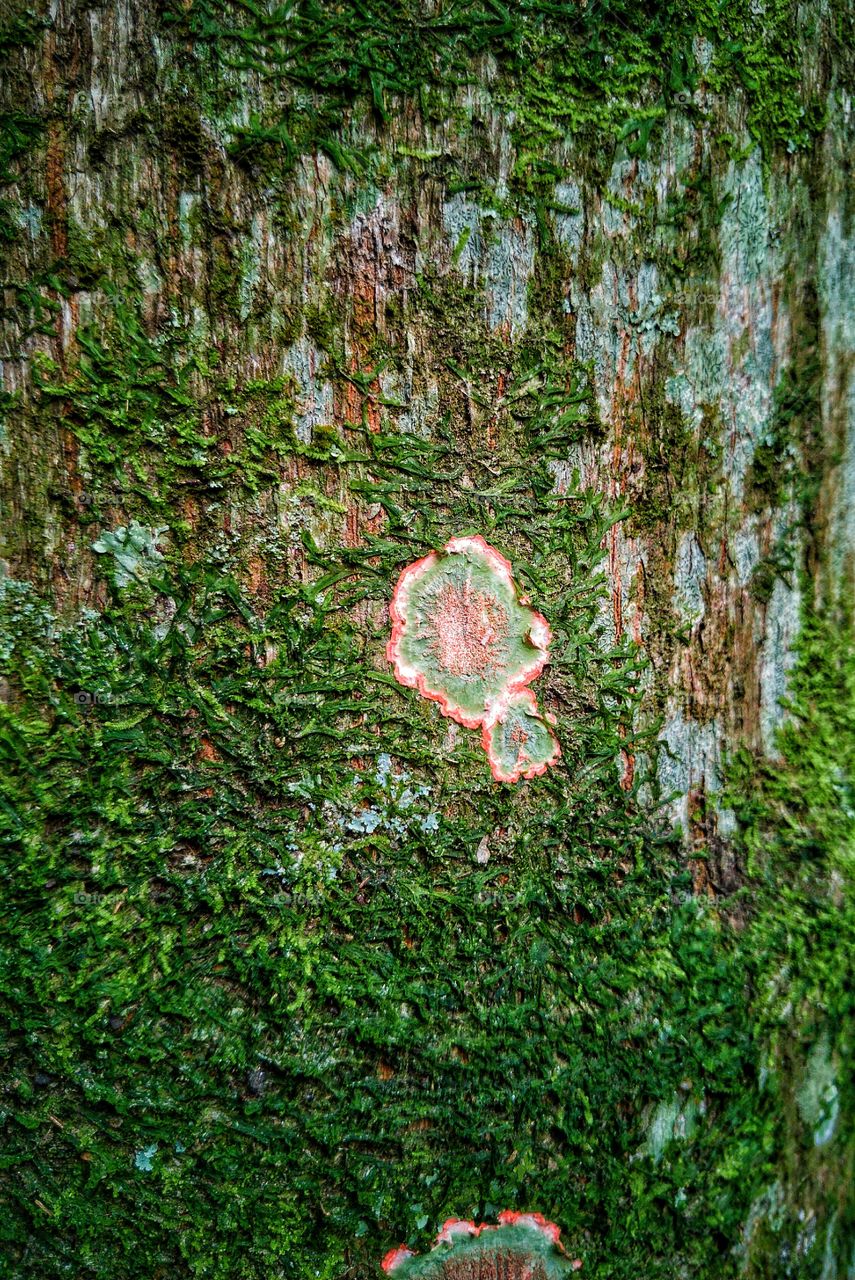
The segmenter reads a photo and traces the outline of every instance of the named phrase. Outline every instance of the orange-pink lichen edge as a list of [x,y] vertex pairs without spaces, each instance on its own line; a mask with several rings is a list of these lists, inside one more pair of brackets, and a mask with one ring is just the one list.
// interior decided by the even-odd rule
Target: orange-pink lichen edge
[[[553,1245],[563,1252],[563,1247],[560,1242],[561,1229],[538,1213],[528,1213],[513,1211],[501,1211],[498,1216],[498,1224],[475,1224],[473,1220],[447,1219],[438,1233],[433,1247],[443,1244],[453,1244],[455,1238],[466,1237],[476,1237],[484,1233],[498,1230],[504,1226],[523,1226],[538,1230],[548,1237]],[[404,1245],[390,1251],[383,1259],[382,1268],[387,1274],[391,1274],[399,1266],[416,1255]]]
[[[493,704],[483,723],[481,738],[481,744],[488,757],[492,774],[495,780],[512,784],[522,778],[529,780],[542,774],[560,758],[561,750],[558,741],[554,740],[553,754],[547,759],[537,764],[530,765],[526,768],[524,759],[509,773],[504,772],[500,761],[493,753],[491,739],[491,731],[502,718],[510,703],[510,694],[500,703]],[[514,690],[514,694],[528,699],[532,714],[539,715],[536,698],[529,688]],[[556,718],[547,712],[544,719],[553,724]]]
[[384,1257],[381,1264],[382,1270],[388,1274],[392,1272],[408,1259],[416,1256],[413,1252],[403,1245],[389,1251]]
[[[512,696],[523,691],[542,671],[549,659],[548,648],[552,638],[549,624],[543,615],[534,610],[528,638],[538,651],[532,665],[510,682],[502,696],[489,702],[480,716],[469,716],[441,691],[429,688],[422,672],[404,662],[399,652],[400,642],[403,636],[406,618],[406,607],[412,587],[438,560],[441,553],[434,551],[416,561],[402,571],[390,602],[390,616],[392,623],[392,634],[386,646],[386,658],[393,666],[396,679],[406,687],[416,688],[423,697],[437,702],[443,715],[472,730],[496,721]],[[513,579],[511,563],[479,535],[468,537],[454,537],[442,549],[451,554],[474,550],[484,555],[495,571],[516,595],[520,603],[528,607],[527,598],[519,596]],[[504,780],[496,772],[493,760],[490,756],[491,771],[496,780]]]

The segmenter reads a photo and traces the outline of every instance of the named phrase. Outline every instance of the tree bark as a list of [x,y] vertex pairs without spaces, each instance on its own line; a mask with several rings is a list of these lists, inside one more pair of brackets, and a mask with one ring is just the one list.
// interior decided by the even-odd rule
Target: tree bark
[[[698,23],[682,89],[651,90],[633,127],[567,128],[558,100],[524,97],[525,55],[510,71],[504,35],[465,55],[467,72],[399,92],[353,72],[369,45],[340,50],[336,91],[300,79],[309,51],[281,60],[305,14],[146,0],[52,0],[31,14],[14,6],[4,20],[2,224],[6,229],[1,353],[7,429],[2,451],[3,554],[8,577],[34,584],[64,625],[122,595],[111,538],[138,528],[131,574],[169,564],[229,575],[262,619],[286,591],[377,569],[394,543],[398,567],[430,549],[424,542],[464,495],[469,526],[445,534],[484,532],[548,599],[519,476],[527,439],[534,468],[548,453],[555,494],[570,510],[609,509],[593,555],[564,565],[562,590],[583,592],[606,575],[589,626],[600,654],[642,656],[634,717],[617,768],[622,790],[648,809],[663,800],[650,828],[676,823],[695,895],[716,904],[729,899],[748,874],[731,796],[721,799],[729,757],[742,748],[775,763],[805,611],[843,620],[852,577],[855,471],[851,97],[843,9],[809,6],[805,40],[791,44],[796,100],[822,108],[826,117],[792,142],[763,135],[761,90],[713,75],[717,46]],[[383,631],[394,575],[347,606],[348,624],[365,636]],[[381,466],[387,437],[412,441],[410,481],[394,490]],[[167,626],[179,598],[160,588],[139,607]],[[772,1243],[752,1274],[788,1274]],[[381,648],[367,647],[365,669],[387,676]],[[382,41],[405,18],[373,15]],[[272,634],[260,667],[284,652],[285,639]],[[422,726],[446,751],[457,730]],[[835,1189],[810,1201],[821,1222]],[[610,696],[603,674],[593,678],[591,699]],[[437,744],[435,769],[438,788],[448,767]],[[422,15],[426,24],[447,11],[435,4]],[[842,1234],[827,1255],[843,1259]]]

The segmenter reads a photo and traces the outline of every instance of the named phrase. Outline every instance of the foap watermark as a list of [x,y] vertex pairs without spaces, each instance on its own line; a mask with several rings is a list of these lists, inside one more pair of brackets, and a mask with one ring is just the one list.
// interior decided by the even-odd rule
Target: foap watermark
[[114,700],[112,694],[108,692],[79,689],[74,692],[73,697],[74,701],[78,706],[85,707],[90,707],[98,705],[112,705]]
[[668,290],[662,299],[663,305],[668,307],[685,306],[716,305],[721,301],[722,296],[721,289],[717,287],[714,281],[699,279],[680,282],[679,286]]
[[114,913],[125,907],[143,909],[165,903],[172,903],[175,899],[175,891],[173,886],[157,881],[135,886],[124,886],[106,890],[75,890],[72,896],[73,905],[80,907],[95,908],[110,906]]
[[98,516],[108,508],[120,506],[122,502],[122,492],[112,486],[105,490],[99,491],[84,489],[77,492],[73,491],[66,491],[66,499],[78,512]]
[[[395,901],[407,896],[403,886],[394,874],[364,875],[349,884],[337,878],[333,884],[298,889],[278,887],[264,899],[271,906],[302,912],[319,910],[336,898],[351,898],[362,904],[378,894],[386,894]],[[465,894],[476,908],[489,912],[499,910],[533,908],[538,906],[524,890],[507,886],[473,888]]]

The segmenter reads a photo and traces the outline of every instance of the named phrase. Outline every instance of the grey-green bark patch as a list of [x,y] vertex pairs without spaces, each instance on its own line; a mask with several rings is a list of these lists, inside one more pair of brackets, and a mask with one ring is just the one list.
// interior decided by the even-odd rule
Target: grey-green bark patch
[[672,1141],[689,1140],[694,1136],[699,1114],[703,1109],[692,1096],[686,1097],[684,1092],[677,1092],[671,1099],[661,1102],[654,1111],[649,1122],[646,1150],[657,1163],[661,1158]]
[[829,1039],[825,1034],[813,1047],[805,1065],[804,1078],[796,1094],[800,1113],[805,1123],[811,1128],[815,1146],[824,1146],[833,1136],[838,1122],[840,1107],[840,1091],[837,1080],[837,1072]]

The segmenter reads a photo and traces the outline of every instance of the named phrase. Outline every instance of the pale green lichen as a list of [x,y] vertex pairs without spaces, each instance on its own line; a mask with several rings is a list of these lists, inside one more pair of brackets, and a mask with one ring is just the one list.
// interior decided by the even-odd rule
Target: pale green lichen
[[540,773],[560,755],[554,734],[538,711],[536,701],[526,686],[541,672],[547,660],[551,633],[545,617],[530,608],[515,586],[509,562],[478,536],[452,538],[442,552],[434,552],[408,567],[400,577],[389,609],[394,629],[386,650],[398,681],[440,704],[443,714],[470,728],[483,727],[482,739],[495,779],[508,782]]
[[112,556],[112,576],[117,587],[126,587],[132,583],[145,584],[151,571],[164,556],[156,545],[159,539],[167,530],[167,526],[145,527],[133,520],[129,526],[105,531],[91,546],[97,554]]
[[471,1280],[475,1277],[491,1280],[557,1280],[577,1271],[582,1264],[580,1259],[570,1259],[561,1246],[559,1229],[540,1215],[502,1212],[497,1226],[452,1219],[446,1221],[430,1253],[419,1257],[404,1247],[389,1252],[383,1262],[383,1270],[395,1280]]

